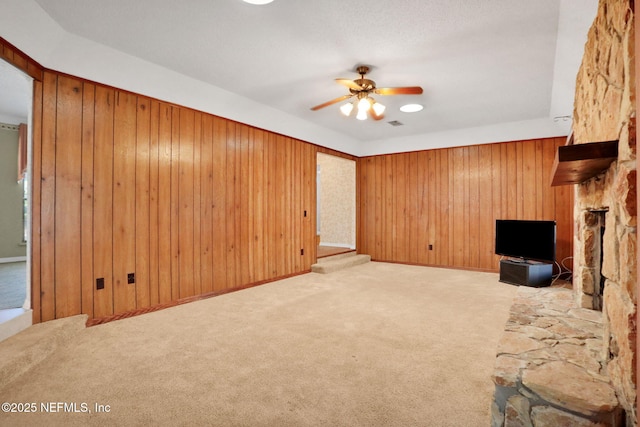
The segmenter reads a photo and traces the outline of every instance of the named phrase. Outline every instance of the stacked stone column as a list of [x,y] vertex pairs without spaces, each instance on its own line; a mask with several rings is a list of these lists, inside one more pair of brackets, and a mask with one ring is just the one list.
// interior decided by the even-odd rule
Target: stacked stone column
[[[625,408],[629,423],[636,424],[636,311],[637,307],[636,290],[637,219],[636,172],[634,34],[634,15],[630,0],[601,0],[597,16],[589,33],[582,64],[577,77],[573,119],[573,136],[576,144],[614,140],[618,140],[618,159],[602,174],[576,186],[574,215],[576,220],[574,255],[574,288],[576,301],[580,307],[591,308],[596,284],[601,273],[606,279],[603,302],[603,343],[602,358],[621,405]],[[603,261],[601,266],[595,260],[600,248],[593,245],[594,221],[589,211],[607,208],[602,246]]]

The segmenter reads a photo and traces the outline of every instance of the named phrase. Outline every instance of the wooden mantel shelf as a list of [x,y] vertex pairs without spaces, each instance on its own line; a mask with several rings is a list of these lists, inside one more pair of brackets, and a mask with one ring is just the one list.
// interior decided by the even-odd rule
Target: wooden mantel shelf
[[597,175],[607,169],[612,162],[617,159],[618,153],[618,140],[609,141],[559,146],[556,155],[552,172],[552,179],[551,186],[556,186],[581,183]]

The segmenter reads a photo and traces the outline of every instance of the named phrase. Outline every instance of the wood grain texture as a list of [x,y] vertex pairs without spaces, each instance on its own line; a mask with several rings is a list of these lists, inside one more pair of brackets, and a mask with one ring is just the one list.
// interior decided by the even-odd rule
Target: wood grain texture
[[114,116],[113,165],[113,276],[114,313],[136,309],[136,283],[128,284],[128,274],[135,273],[136,252],[135,205],[136,184],[135,180],[136,172],[136,135],[137,113],[137,99],[133,94],[122,92],[116,92]]
[[[317,146],[217,117],[47,70],[42,81],[34,85],[33,175],[34,179],[32,268],[34,323],[84,313],[91,318],[109,317],[213,293],[218,294],[310,270],[315,257],[315,175]],[[128,273],[135,273],[134,283],[128,283]],[[105,286],[97,290],[98,278]]]
[[40,176],[41,184],[40,188],[41,200],[40,206],[34,206],[33,210],[40,209],[37,215],[40,219],[40,275],[41,283],[40,287],[41,297],[41,321],[56,319],[55,268],[55,234],[56,178],[55,174],[56,158],[56,124],[57,102],[57,86],[58,82],[57,75],[52,73],[45,73],[43,81],[42,118],[40,148],[42,162],[40,171],[34,171],[34,176]]
[[82,140],[81,193],[81,222],[80,226],[81,240],[81,279],[82,313],[93,316],[94,294],[95,285],[94,285],[93,250],[94,225],[93,220],[94,188],[94,155],[95,137],[94,133],[95,125],[95,85],[84,82],[82,96]]
[[56,317],[67,317],[81,313],[81,279],[81,200],[82,144],[82,83],[66,77],[59,77],[57,92],[56,141],[65,141],[56,145],[55,190],[55,282],[60,285],[55,287],[56,301]]
[[357,163],[359,204],[358,250],[371,255],[374,260],[470,269],[488,271],[498,271],[498,256],[494,255],[493,244],[496,219],[533,219],[557,221],[557,259],[561,260],[572,255],[572,229],[573,193],[569,187],[551,187],[547,183],[557,147],[564,143],[564,138],[545,139],[442,149],[413,153],[404,153],[360,158]]
[[0,37],[0,57],[17,68],[24,72],[35,80],[39,82],[43,81],[44,70],[41,65],[4,39]]
[[[113,314],[113,172],[113,118],[115,95],[115,91],[97,85],[96,92],[94,128],[95,137],[94,144],[94,171],[94,194],[93,215],[94,219],[93,238],[94,244],[93,251],[95,279],[104,279],[104,289],[94,288],[94,316],[101,317]],[[33,209],[37,211],[38,207],[34,205]],[[42,256],[48,255],[43,251]],[[38,143],[34,139],[34,146]]]
[[43,105],[43,85],[42,81],[34,81],[33,100],[33,107],[32,114],[33,118],[32,135],[32,140],[41,142],[32,146],[32,170],[31,205],[38,208],[31,210],[31,299],[32,307],[38,307],[32,311],[32,322],[35,324],[41,322],[41,255],[41,216],[42,212],[41,205],[42,161],[42,127]]

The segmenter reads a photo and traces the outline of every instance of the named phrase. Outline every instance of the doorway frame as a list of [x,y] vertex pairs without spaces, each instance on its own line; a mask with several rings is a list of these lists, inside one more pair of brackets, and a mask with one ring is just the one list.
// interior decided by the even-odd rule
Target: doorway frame
[[26,293],[25,300],[21,308],[6,310],[11,312],[0,316],[0,341],[5,339],[31,326],[36,320],[33,304],[33,282],[32,278],[33,262],[33,193],[34,189],[33,174],[33,130],[37,124],[34,114],[34,102],[37,82],[42,82],[45,68],[4,39],[0,37],[0,58],[13,67],[19,72],[24,74],[25,78],[30,79],[30,91],[27,95],[30,101],[30,106],[27,118],[27,165],[28,187],[27,197],[28,207],[27,213],[26,272]]

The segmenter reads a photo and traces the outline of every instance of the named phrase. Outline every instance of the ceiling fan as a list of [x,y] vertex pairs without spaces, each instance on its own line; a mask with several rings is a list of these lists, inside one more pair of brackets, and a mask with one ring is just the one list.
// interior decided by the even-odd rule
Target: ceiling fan
[[311,108],[312,112],[334,104],[351,98],[356,97],[355,101],[344,104],[339,108],[344,115],[349,116],[354,109],[357,109],[357,113],[356,118],[360,120],[366,120],[368,113],[375,120],[382,120],[385,107],[370,96],[371,94],[386,95],[404,95],[423,94],[423,89],[418,86],[386,88],[377,88],[376,83],[372,80],[365,78],[370,69],[368,66],[358,66],[356,72],[361,75],[359,79],[351,80],[342,78],[334,79],[340,84],[347,87],[350,93]]

